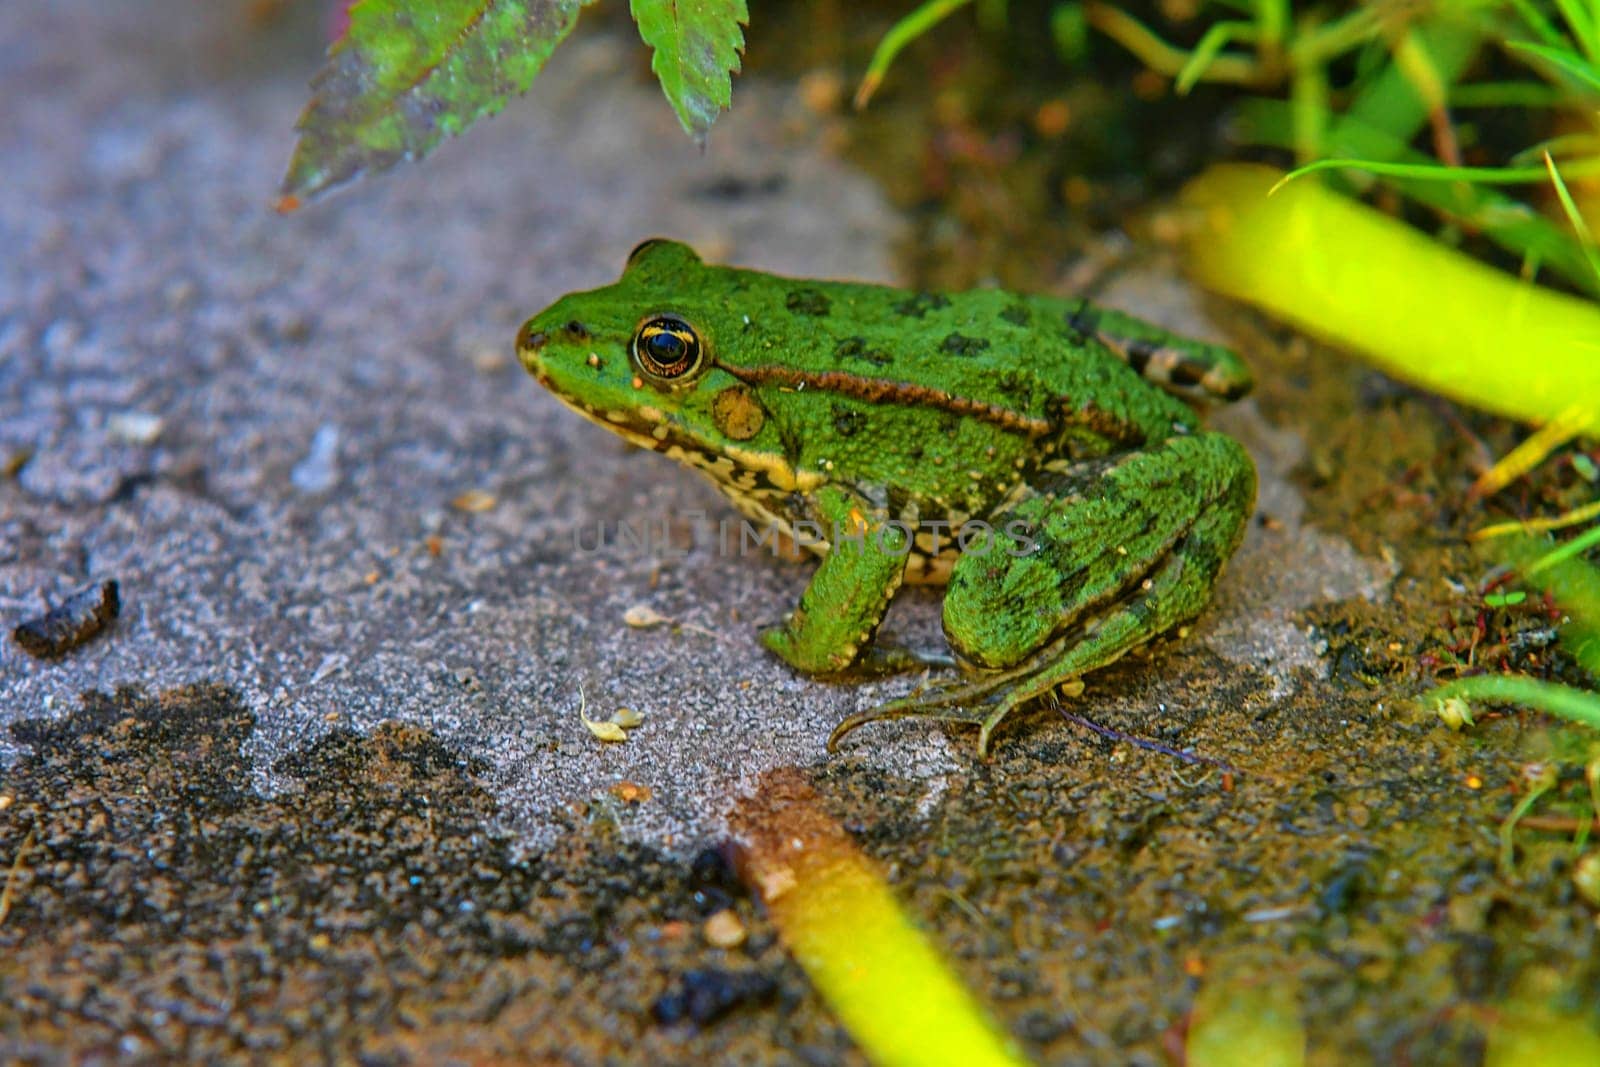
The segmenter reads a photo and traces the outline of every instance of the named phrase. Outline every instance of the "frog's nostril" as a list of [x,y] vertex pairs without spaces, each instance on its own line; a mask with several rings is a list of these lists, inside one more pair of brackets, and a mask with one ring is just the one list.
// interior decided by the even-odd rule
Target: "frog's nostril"
[[546,344],[548,338],[544,332],[531,330],[532,322],[530,321],[522,326],[517,335],[516,345],[519,352],[531,350],[536,352]]

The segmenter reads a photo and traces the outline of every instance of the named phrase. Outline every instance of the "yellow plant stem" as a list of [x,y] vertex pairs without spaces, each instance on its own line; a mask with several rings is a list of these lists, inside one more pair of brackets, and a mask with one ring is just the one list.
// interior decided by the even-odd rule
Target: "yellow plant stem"
[[932,945],[900,908],[886,882],[837,823],[823,812],[814,793],[798,772],[782,770],[768,773],[734,816],[735,831],[741,844],[740,868],[746,880],[760,893],[784,943],[871,1061],[883,1065],[1019,1065],[1027,1062],[948,969]]
[[1593,430],[1592,413],[1580,405],[1574,405],[1547,423],[1507,454],[1476,480],[1472,488],[1473,493],[1480,496],[1492,495],[1534,469],[1555,450],[1586,431]]
[[1271,167],[1225,164],[1210,169],[1185,188],[1187,258],[1194,274],[1208,287],[1259,306],[1310,332],[1354,350],[1397,377],[1492,412],[1542,424],[1571,411],[1592,430],[1600,427],[1600,306],[1504,275],[1375,210],[1301,178],[1268,195],[1282,175]]
[[1469,539],[1477,541],[1514,534],[1530,534],[1549,531],[1583,523],[1600,516],[1600,500],[1596,500],[1558,516],[1506,522],[1492,525],[1473,532]]

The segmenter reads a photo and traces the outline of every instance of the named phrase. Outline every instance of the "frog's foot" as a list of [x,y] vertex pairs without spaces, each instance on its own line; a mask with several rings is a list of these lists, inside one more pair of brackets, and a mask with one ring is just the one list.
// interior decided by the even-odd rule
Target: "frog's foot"
[[[986,673],[980,677],[921,687],[906,696],[848,716],[835,727],[827,741],[827,750],[834,752],[841,738],[866,723],[910,717],[916,717],[955,722],[984,724],[993,706],[993,694],[1038,669],[1036,655],[1021,667],[1010,670]],[[982,747],[986,752],[989,726],[981,732]]]
[[958,664],[956,659],[948,653],[928,652],[876,640],[847,668],[822,676],[829,681],[846,681],[884,677],[922,670],[955,668]]

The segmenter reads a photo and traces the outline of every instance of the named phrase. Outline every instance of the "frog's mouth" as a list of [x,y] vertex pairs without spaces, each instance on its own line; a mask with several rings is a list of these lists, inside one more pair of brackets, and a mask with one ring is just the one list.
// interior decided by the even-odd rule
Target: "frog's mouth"
[[604,409],[577,399],[562,390],[540,364],[533,368],[533,378],[564,406],[585,419],[602,427],[638,447],[654,451],[665,451],[674,444],[669,423],[664,412],[654,406],[642,405],[629,409]]

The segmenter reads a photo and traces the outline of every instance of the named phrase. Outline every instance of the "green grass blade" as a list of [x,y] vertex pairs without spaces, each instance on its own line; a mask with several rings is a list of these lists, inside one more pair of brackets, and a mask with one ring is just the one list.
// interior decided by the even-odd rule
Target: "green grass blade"
[[1423,698],[1429,705],[1457,697],[1471,701],[1528,706],[1566,720],[1600,730],[1600,694],[1522,676],[1482,675],[1457,680],[1425,694]]
[[1379,14],[1371,7],[1363,6],[1343,17],[1318,28],[1295,43],[1292,48],[1297,63],[1322,65],[1352,49],[1359,47],[1372,39],[1381,25]]
[[1514,7],[1526,25],[1546,44],[1553,47],[1563,47],[1566,43],[1558,29],[1546,17],[1531,0],[1511,0],[1511,6]]
[[1542,165],[1545,155],[1558,156],[1564,160],[1569,157],[1578,158],[1586,154],[1600,155],[1600,136],[1588,133],[1561,134],[1537,143],[1513,155],[1506,163],[1510,166],[1523,166],[1535,163]]
[[1089,25],[1083,4],[1077,0],[1069,0],[1054,6],[1050,18],[1050,30],[1057,52],[1064,61],[1073,64],[1083,61],[1088,53]]
[[[1429,113],[1427,104],[1397,63],[1391,62],[1384,65],[1380,73],[1362,86],[1341,119],[1334,126],[1334,141],[1338,141],[1338,127],[1346,121],[1387,133],[1402,142],[1408,142],[1427,124]],[[1425,51],[1440,81],[1447,86],[1454,85],[1471,65],[1483,38],[1475,25],[1442,19],[1419,24],[1414,31],[1417,47]]]
[[1511,107],[1531,109],[1565,106],[1568,100],[1567,95],[1551,85],[1537,82],[1512,81],[1508,82],[1478,82],[1470,84],[1459,84],[1451,88],[1449,101],[1453,108],[1488,108]]
[[[1491,187],[1457,182],[1425,181],[1389,178],[1396,188],[1406,196],[1483,233],[1487,238],[1523,259],[1542,263],[1571,283],[1599,297],[1600,291],[1582,249],[1571,235],[1526,204]],[[1387,134],[1346,119],[1337,123],[1324,145],[1329,152],[1362,159],[1393,159],[1422,164],[1431,162],[1424,155]],[[1262,144],[1290,150],[1294,147],[1290,105],[1277,101],[1254,98],[1240,107],[1235,124],[1236,138],[1247,144]]]
[[864,107],[882,82],[894,60],[905,47],[947,17],[968,4],[972,0],[928,0],[899,20],[887,31],[877,46],[854,99],[854,106],[859,109]]
[[1176,76],[1174,88],[1177,95],[1187,95],[1227,44],[1237,41],[1250,42],[1257,38],[1256,28],[1248,23],[1237,21],[1222,21],[1208,28]]
[[[1345,158],[1317,160],[1299,167],[1285,176],[1279,184],[1284,184],[1314,172],[1331,169],[1358,170],[1380,175],[1404,178],[1420,181],[1462,181],[1503,185],[1528,184],[1545,180],[1549,175],[1544,167],[1488,167],[1401,163]],[[1566,167],[1567,173],[1581,177],[1600,176],[1600,156],[1571,162]]]
[[1544,155],[1544,161],[1565,213],[1577,236],[1578,242],[1595,274],[1596,278],[1600,281],[1600,252],[1583,216],[1578,209],[1550,153],[1546,151]]
[[1255,24],[1259,29],[1260,39],[1263,45],[1274,48],[1279,47],[1284,40],[1290,23],[1290,0],[1253,0],[1252,6],[1255,14]]
[[703,139],[718,115],[731,104],[732,73],[738,71],[744,42],[741,26],[749,21],[745,0],[631,0],[631,10],[643,41],[653,49],[652,68],[685,131],[697,139]]
[[1511,41],[1504,46],[1513,51],[1535,56],[1561,72],[1593,94],[1600,94],[1600,71],[1569,50],[1537,44],[1531,42]]
[[1596,23],[1590,12],[1583,7],[1579,0],[1555,0],[1574,38],[1587,56],[1593,61],[1596,57]]
[[1578,557],[1589,545],[1580,544],[1585,539],[1581,536],[1533,558],[1535,554],[1550,544],[1549,539],[1519,538],[1506,548],[1507,558],[1519,563],[1519,570],[1527,582],[1553,598],[1568,616],[1558,630],[1560,643],[1592,677],[1600,679],[1600,570]]
[[1527,565],[1525,573],[1531,578],[1548,569],[1559,565],[1575,558],[1600,543],[1600,526],[1596,526],[1575,538],[1558,546]]
[[1324,154],[1326,141],[1329,90],[1325,67],[1320,64],[1300,64],[1296,69],[1291,84],[1290,110],[1292,115],[1293,141],[1296,159],[1303,161],[1315,159]]

